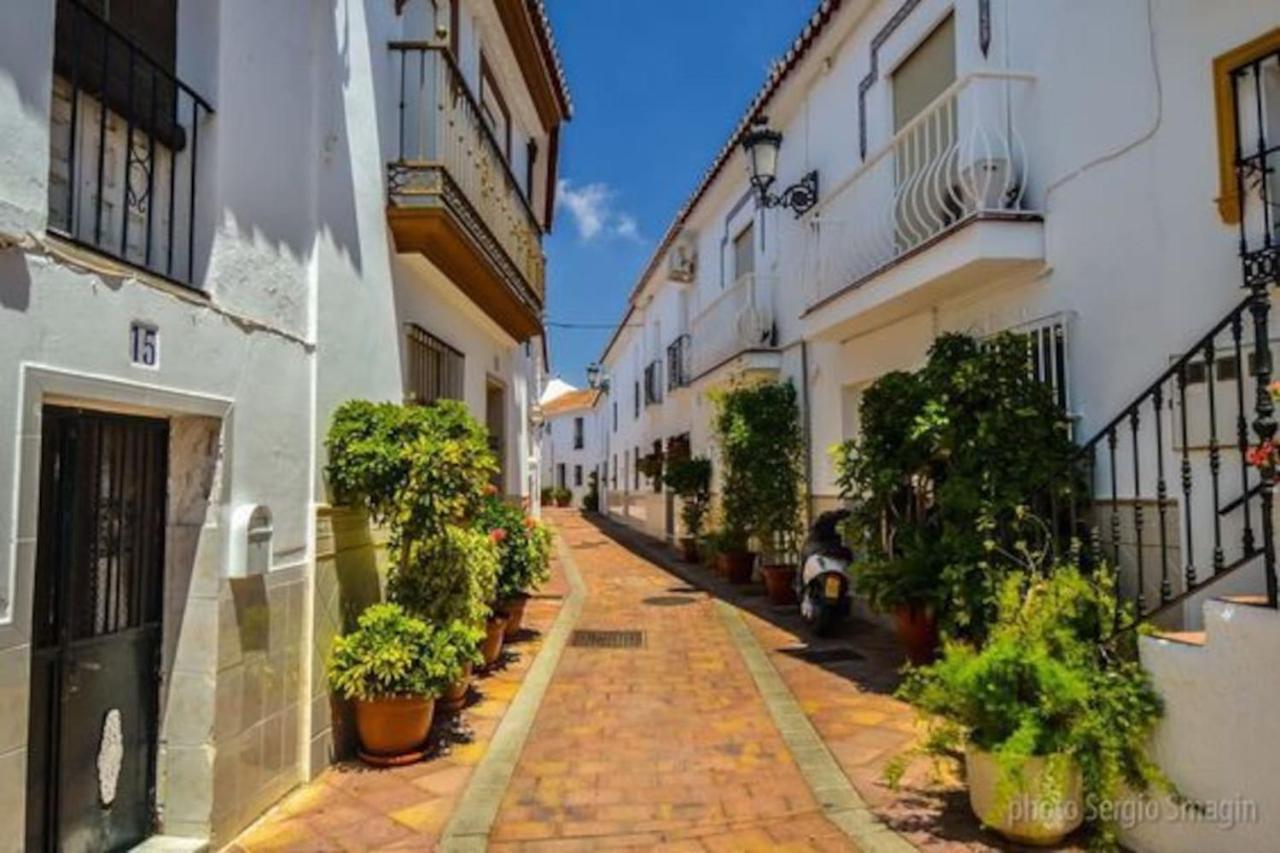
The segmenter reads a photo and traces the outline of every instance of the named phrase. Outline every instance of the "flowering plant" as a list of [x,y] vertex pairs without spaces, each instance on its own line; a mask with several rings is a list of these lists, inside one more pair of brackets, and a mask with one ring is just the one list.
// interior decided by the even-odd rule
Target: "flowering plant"
[[[1258,444],[1251,447],[1246,453],[1246,460],[1249,465],[1258,469],[1265,475],[1269,473],[1272,479],[1280,479],[1280,443],[1273,438],[1267,438]],[[1270,383],[1266,388],[1273,402],[1280,404],[1280,379]]]

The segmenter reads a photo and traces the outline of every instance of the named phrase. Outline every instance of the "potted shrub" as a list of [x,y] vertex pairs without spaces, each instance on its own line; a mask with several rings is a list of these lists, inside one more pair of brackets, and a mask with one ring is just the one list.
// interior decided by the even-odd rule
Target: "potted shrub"
[[1116,848],[1115,801],[1153,789],[1173,794],[1172,786],[1148,755],[1148,742],[1163,709],[1148,675],[1137,662],[1133,634],[1124,634],[1119,648],[1110,633],[1121,614],[1109,571],[1086,574],[1072,566],[1061,566],[1048,576],[1013,573],[1004,580],[997,595],[996,615],[982,646],[948,640],[937,663],[910,671],[899,693],[925,714],[926,732],[920,745],[891,763],[887,776],[896,786],[911,759],[918,755],[963,757],[972,808],[982,822],[1015,842],[1042,845],[1058,843],[1087,817],[1094,821],[1095,847]]
[[460,620],[454,620],[440,630],[445,633],[447,644],[444,654],[453,656],[447,659],[456,662],[456,675],[446,686],[437,704],[440,710],[451,713],[460,710],[465,703],[475,666],[484,663],[479,649],[484,634],[475,626]]
[[421,758],[432,718],[434,701],[460,673],[464,656],[454,644],[452,632],[434,629],[393,603],[372,604],[359,616],[357,630],[335,638],[328,663],[328,675],[333,690],[353,703],[361,757],[372,765],[393,765],[412,762]]
[[560,508],[569,507],[572,500],[572,494],[571,490],[565,487],[557,487],[554,491],[554,495],[555,505]]
[[680,540],[684,562],[693,563],[699,561],[698,542],[710,506],[712,469],[710,460],[705,457],[678,458],[669,464],[664,474],[664,483],[681,501],[681,517],[685,534]]
[[948,334],[935,339],[925,366],[914,372],[890,372],[874,382],[861,396],[859,434],[835,450],[839,489],[851,512],[843,532],[855,555],[854,579],[877,607],[894,614],[905,634],[922,644],[936,632],[980,641],[994,615],[995,593],[1002,577],[1025,567],[1016,556],[1019,544],[1044,533],[1045,528],[1026,513],[1028,503],[1069,506],[1078,487],[1075,447],[1070,439],[1068,422],[1051,389],[1027,371],[1027,339],[1011,333],[980,342],[966,335]]
[[540,492],[540,502],[542,506],[551,506],[554,502],[554,488],[550,486],[543,486]]
[[717,395],[714,428],[720,448],[723,478],[721,499],[726,530],[730,535],[724,559],[734,582],[747,582],[756,557],[745,549],[752,538],[764,548],[765,565],[773,567],[771,587],[780,600],[789,600],[794,571],[793,550],[800,533],[804,482],[804,443],[796,391],[791,382],[764,382],[737,386]]
[[506,614],[507,620],[504,630],[504,639],[512,639],[520,630],[529,593],[549,579],[551,531],[537,520],[528,516],[520,509],[493,497],[485,505],[477,520],[477,527],[494,537],[498,547],[499,563],[493,611]]

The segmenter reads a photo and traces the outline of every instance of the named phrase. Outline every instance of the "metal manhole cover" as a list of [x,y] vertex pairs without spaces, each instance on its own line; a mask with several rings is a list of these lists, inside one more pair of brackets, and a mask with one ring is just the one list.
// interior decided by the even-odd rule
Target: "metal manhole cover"
[[643,599],[642,603],[651,606],[669,607],[682,606],[696,603],[697,599],[692,597],[680,595],[660,595],[658,596],[653,596]]
[[846,647],[823,647],[815,648],[803,646],[781,649],[784,654],[815,664],[843,663],[862,660],[863,656],[854,650]]
[[570,645],[575,647],[592,648],[639,648],[643,646],[643,632],[636,630],[584,630],[574,630],[570,639]]

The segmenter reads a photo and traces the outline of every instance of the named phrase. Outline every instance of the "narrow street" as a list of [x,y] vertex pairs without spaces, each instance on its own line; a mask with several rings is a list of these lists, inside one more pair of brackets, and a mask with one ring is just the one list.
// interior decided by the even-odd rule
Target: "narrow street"
[[777,728],[710,596],[692,590],[666,572],[616,544],[579,515],[560,514],[556,524],[586,584],[587,596],[576,631],[639,632],[638,647],[596,648],[569,643],[539,711],[491,832],[494,849],[533,849],[535,840],[577,840],[581,849],[620,846],[652,847],[668,842],[681,849],[729,849],[854,849],[839,829],[827,821]]

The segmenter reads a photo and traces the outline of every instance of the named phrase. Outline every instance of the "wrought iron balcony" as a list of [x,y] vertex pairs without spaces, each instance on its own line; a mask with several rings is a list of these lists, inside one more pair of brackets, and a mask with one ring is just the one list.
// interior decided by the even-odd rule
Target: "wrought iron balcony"
[[743,275],[701,308],[692,323],[691,336],[693,343],[693,375],[697,377],[744,352],[772,349],[775,343],[772,291],[775,280],[771,277],[749,273]]
[[1235,120],[1237,197],[1243,201],[1240,219],[1240,247],[1245,287],[1266,286],[1280,282],[1280,178],[1280,125],[1269,106],[1280,99],[1280,51],[1275,51],[1232,71]]
[[398,250],[422,252],[515,338],[524,339],[539,333],[545,293],[542,229],[481,108],[447,46],[431,42],[391,42],[399,88],[397,157],[388,164],[389,219]]
[[816,242],[816,292],[810,295],[815,305],[878,273],[899,259],[921,250],[974,219],[1038,219],[1038,213],[1028,209],[1026,190],[1030,166],[1017,124],[1033,80],[1029,75],[1007,72],[977,72],[959,79],[905,125],[881,148],[870,156],[855,171],[824,195],[813,221]]
[[184,285],[193,285],[196,274],[195,240],[198,220],[199,148],[202,125],[213,111],[207,100],[175,76],[170,62],[162,62],[77,0],[60,0],[57,6],[49,184],[49,229],[76,243]]

